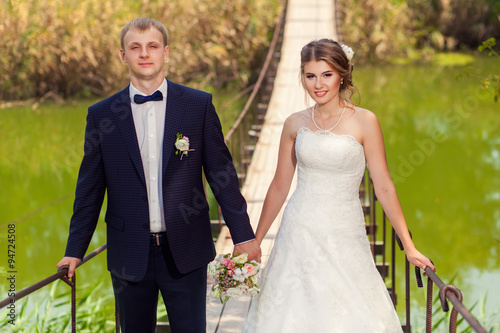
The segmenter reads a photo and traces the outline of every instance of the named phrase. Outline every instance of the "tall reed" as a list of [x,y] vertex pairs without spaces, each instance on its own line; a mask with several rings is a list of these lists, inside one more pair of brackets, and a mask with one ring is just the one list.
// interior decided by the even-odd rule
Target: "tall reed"
[[105,1],[83,0],[4,0],[0,6],[0,34],[4,51],[0,57],[0,100],[12,100],[43,96],[49,92],[65,97],[77,95],[106,95],[124,86],[127,82],[127,71],[119,56],[119,32],[122,26],[136,17],[143,16],[154,18],[165,24],[171,36],[168,75],[177,82],[197,81],[201,84],[208,83],[220,88],[230,81],[239,80],[242,86],[246,84],[252,72],[258,65],[268,44],[279,10],[280,0],[168,0],[125,0]]

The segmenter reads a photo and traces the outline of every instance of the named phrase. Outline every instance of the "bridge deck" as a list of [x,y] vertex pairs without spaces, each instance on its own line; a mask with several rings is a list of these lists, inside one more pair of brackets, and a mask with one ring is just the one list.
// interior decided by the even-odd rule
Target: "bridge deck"
[[[256,229],[262,206],[268,187],[274,175],[281,132],[284,120],[292,113],[306,108],[305,93],[300,84],[299,74],[300,62],[300,51],[303,46],[312,40],[325,37],[337,40],[334,0],[289,0],[288,4],[281,58],[279,65],[272,95],[261,132],[242,191],[248,203],[248,211],[253,228]],[[211,285],[207,291],[207,332],[217,332],[222,333],[239,332],[252,299],[248,297],[228,301],[224,309],[218,300],[209,296]],[[275,237],[281,220],[283,208],[262,244],[263,264],[265,264],[273,246]],[[230,253],[233,249],[233,244],[227,229],[223,231],[216,244],[217,254]],[[295,187],[293,183],[291,193]]]

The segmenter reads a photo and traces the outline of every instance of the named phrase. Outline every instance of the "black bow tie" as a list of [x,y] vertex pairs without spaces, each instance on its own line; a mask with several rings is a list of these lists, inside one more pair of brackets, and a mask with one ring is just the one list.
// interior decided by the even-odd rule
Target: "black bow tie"
[[141,104],[145,103],[149,101],[159,101],[163,100],[163,96],[161,92],[162,91],[156,90],[152,95],[148,96],[139,95],[139,94],[134,95],[134,102],[137,104]]

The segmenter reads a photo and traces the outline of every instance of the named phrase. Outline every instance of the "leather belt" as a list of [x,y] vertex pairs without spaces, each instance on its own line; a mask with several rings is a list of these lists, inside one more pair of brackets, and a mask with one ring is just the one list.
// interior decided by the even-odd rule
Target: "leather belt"
[[159,246],[164,243],[165,243],[167,239],[166,232],[161,232],[159,233],[150,233],[150,244],[152,245]]

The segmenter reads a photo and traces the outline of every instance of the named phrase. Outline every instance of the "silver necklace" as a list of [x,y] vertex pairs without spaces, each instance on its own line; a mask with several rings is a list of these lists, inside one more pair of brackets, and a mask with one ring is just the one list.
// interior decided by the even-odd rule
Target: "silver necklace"
[[312,119],[313,123],[317,129],[318,128],[321,132],[330,132],[337,127],[341,120],[346,108],[347,103],[345,101],[344,103],[345,105],[338,120],[332,128],[326,130],[319,127],[316,123],[314,119],[314,109],[316,108],[317,104],[312,108]]

